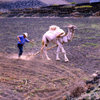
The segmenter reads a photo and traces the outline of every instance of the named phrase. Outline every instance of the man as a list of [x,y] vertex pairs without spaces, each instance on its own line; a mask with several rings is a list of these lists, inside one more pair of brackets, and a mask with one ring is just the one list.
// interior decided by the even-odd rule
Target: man
[[23,51],[23,45],[26,43],[24,42],[29,42],[27,43],[31,42],[31,43],[33,42],[27,39],[28,35],[28,33],[23,33],[23,35],[21,35],[17,36],[18,41],[17,46],[19,50],[18,58],[19,57],[22,55]]

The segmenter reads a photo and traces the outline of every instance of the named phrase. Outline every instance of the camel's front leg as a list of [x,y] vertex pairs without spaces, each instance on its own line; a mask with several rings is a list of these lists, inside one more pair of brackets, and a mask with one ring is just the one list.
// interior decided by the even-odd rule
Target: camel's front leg
[[68,62],[69,60],[66,55],[66,51],[64,49],[62,45],[61,49],[63,54],[64,54],[65,62]]
[[57,42],[58,46],[61,50],[64,55],[65,62],[68,62],[69,61],[66,55],[66,51],[64,49],[62,44],[58,41]]
[[58,45],[56,55],[56,60],[60,60],[59,56],[60,48]]

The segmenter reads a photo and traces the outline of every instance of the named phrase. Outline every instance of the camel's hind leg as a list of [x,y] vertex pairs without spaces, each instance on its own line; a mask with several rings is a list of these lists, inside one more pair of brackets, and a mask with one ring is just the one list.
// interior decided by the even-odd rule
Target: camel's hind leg
[[47,60],[51,60],[48,55],[47,52],[47,47],[45,47],[44,50],[45,55],[47,59]]
[[[42,56],[43,58],[43,51],[45,55],[47,59],[47,60],[51,60],[48,55],[47,52],[47,43],[45,43],[42,39],[42,46],[41,50]],[[48,42],[48,41],[47,40],[47,42]]]
[[44,44],[41,49],[41,54],[43,59],[43,53],[44,53],[47,59],[47,60],[51,60],[48,55],[47,52],[47,48]]

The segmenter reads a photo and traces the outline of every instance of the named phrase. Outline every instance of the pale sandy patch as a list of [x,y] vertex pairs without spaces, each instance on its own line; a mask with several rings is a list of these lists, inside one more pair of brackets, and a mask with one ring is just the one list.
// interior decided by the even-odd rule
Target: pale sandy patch
[[23,54],[19,59],[18,54],[14,54],[10,56],[11,55],[7,56],[7,57],[11,59],[17,59],[26,60],[30,60],[34,57],[33,54],[29,53],[31,54]]

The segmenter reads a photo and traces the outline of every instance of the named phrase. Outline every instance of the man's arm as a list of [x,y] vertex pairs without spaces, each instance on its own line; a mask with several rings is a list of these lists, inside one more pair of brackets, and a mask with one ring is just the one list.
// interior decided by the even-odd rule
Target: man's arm
[[33,44],[34,44],[34,40],[30,40],[30,43]]
[[18,41],[21,42],[21,41],[18,35],[17,37]]
[[33,44],[34,40],[25,39],[26,42],[29,42]]
[[30,42],[30,40],[26,38],[25,37],[25,42]]

